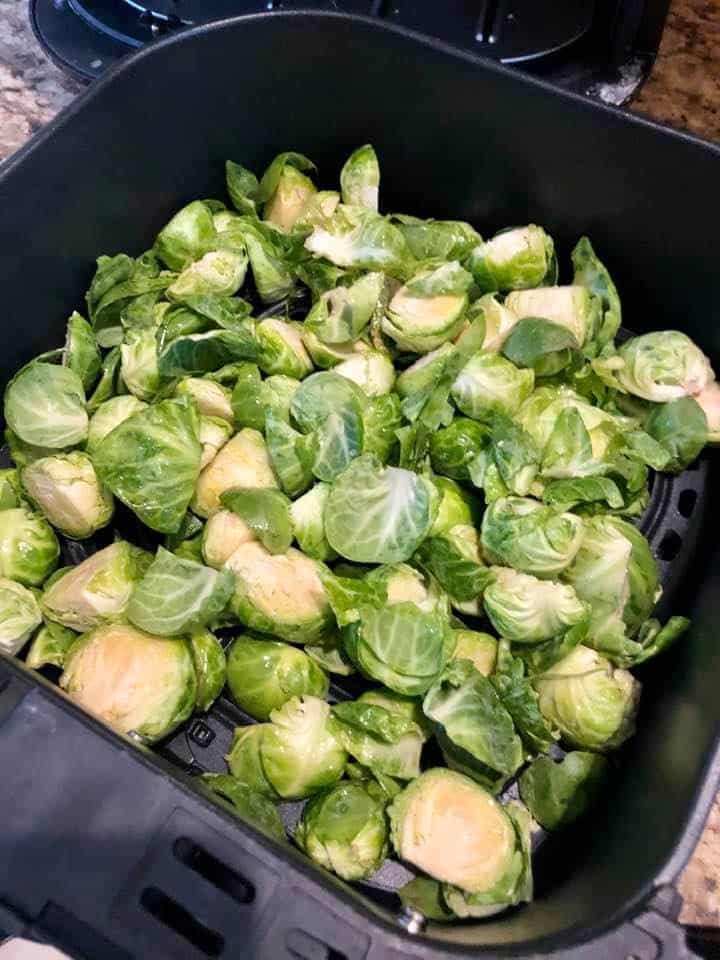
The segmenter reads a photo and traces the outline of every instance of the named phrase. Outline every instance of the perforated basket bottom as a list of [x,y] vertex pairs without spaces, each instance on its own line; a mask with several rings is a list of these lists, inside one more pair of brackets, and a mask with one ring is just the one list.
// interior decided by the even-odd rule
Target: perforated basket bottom
[[[688,470],[677,476],[652,474],[649,504],[637,525],[647,538],[657,561],[664,593],[657,606],[657,615],[663,618],[674,612],[673,602],[697,549],[701,532],[703,501],[708,479],[708,456],[703,454]],[[156,747],[157,752],[186,774],[197,775],[207,772],[226,773],[227,767],[224,757],[229,752],[234,728],[256,722],[223,694],[206,715],[193,717],[170,738]],[[75,565],[119,536],[153,551],[159,540],[119,503],[113,525],[87,541],[77,542],[61,538],[62,563]],[[568,833],[551,836],[539,828],[533,837],[535,882],[538,891],[551,886],[560,861],[567,858]],[[401,906],[395,891],[415,875],[411,869],[393,859],[388,859],[369,881],[358,885],[366,895],[389,908]],[[351,677],[333,677],[329,695],[330,702],[353,699],[371,684],[355,674]],[[289,835],[293,836],[304,802],[280,803],[279,810]],[[428,742],[423,751],[423,769],[440,764],[443,760],[433,742]],[[502,793],[503,800],[517,797],[517,783],[513,779]],[[223,630],[223,642],[227,645],[242,630]],[[0,450],[0,466],[11,466],[7,448]],[[57,671],[47,669],[47,676],[57,680]],[[560,757],[563,752],[559,747],[554,751]]]

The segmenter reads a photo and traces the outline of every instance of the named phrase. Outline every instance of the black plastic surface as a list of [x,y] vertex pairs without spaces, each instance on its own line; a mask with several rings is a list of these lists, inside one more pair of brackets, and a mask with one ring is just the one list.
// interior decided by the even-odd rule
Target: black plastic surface
[[[222,195],[222,164],[227,156],[259,169],[279,149],[299,148],[317,160],[324,182],[334,182],[342,160],[359,141],[375,142],[384,176],[383,208],[468,219],[486,234],[507,223],[539,221],[556,237],[563,260],[580,232],[589,232],[620,286],[628,328],[684,328],[718,362],[720,334],[715,323],[715,225],[720,213],[718,148],[557,92],[507,71],[368,21],[315,15],[262,17],[205,28],[142,52],[94,90],[8,164],[0,181],[0,234],[5,330],[0,379],[6,379],[23,361],[61,339],[66,315],[80,303],[98,252],[141,251],[178,205],[197,196]],[[196,957],[199,944],[219,956],[373,958],[549,954],[592,957],[623,956],[618,947],[643,958],[678,955],[651,922],[608,934],[674,879],[693,847],[718,781],[720,647],[715,627],[720,609],[720,554],[713,534],[717,521],[712,497],[686,515],[691,495],[663,481],[653,493],[692,561],[684,582],[673,586],[675,610],[695,616],[693,632],[680,646],[640,671],[645,688],[637,735],[624,751],[611,802],[598,811],[593,830],[567,836],[542,868],[537,900],[529,906],[483,923],[429,928],[412,938],[400,928],[393,901],[351,890],[311,866],[290,847],[282,852],[209,802],[164,760],[108,732],[19,665],[0,663],[0,905],[17,927],[60,943],[78,955],[98,957],[96,935],[127,956]],[[242,905],[192,870],[172,852],[182,837],[203,849],[263,894]],[[662,576],[674,576],[686,563],[669,545]]]

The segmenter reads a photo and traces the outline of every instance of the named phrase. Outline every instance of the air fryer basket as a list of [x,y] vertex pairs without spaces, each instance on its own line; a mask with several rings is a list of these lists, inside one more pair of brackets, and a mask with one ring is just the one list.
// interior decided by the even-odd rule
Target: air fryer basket
[[[483,233],[512,222],[540,222],[556,237],[564,262],[575,238],[587,231],[619,284],[628,327],[636,331],[674,326],[688,332],[717,361],[720,335],[710,322],[714,311],[714,234],[720,199],[704,185],[716,184],[720,161],[718,148],[561,93],[435,43],[359,18],[329,14],[259,15],[199,29],[140,53],[101,82],[9,164],[0,179],[0,237],[6,334],[0,372],[3,382],[24,360],[58,341],[64,317],[79,303],[97,253],[142,249],[172,211],[194,196],[223,196],[222,162],[229,157],[258,168],[280,149],[299,148],[318,161],[322,179],[331,183],[350,148],[369,140],[378,148],[383,174],[383,207],[471,220]],[[195,773],[222,770],[232,728],[249,720],[225,697],[154,752],[133,746],[75,708],[61,693],[14,661],[0,660],[0,928],[53,941],[79,956],[101,958],[235,956],[339,960],[546,953],[593,956],[684,956],[683,935],[673,925],[673,880],[692,850],[718,779],[720,646],[714,641],[720,556],[715,544],[710,455],[679,477],[655,476],[650,503],[640,523],[658,560],[665,590],[661,608],[694,616],[694,630],[676,649],[637,672],[644,684],[638,733],[622,751],[612,793],[593,821],[564,835],[536,840],[537,899],[533,904],[481,923],[423,926],[417,917],[401,911],[394,890],[408,878],[406,867],[389,860],[370,883],[353,890],[309,864],[301,854],[265,840],[195,789]],[[336,699],[355,695],[352,677],[331,689]],[[282,815],[292,828],[301,805],[285,804]],[[80,559],[74,543],[66,558]]]

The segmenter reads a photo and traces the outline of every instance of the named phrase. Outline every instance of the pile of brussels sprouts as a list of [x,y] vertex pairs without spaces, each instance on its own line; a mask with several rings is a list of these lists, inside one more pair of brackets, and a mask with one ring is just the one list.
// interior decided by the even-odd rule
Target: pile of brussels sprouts
[[[64,345],[33,360],[16,374],[5,391],[6,438],[15,467],[0,473],[0,649],[35,667],[61,668],[60,685],[75,702],[118,730],[154,744],[224,691],[257,723],[236,730],[226,774],[206,774],[202,784],[271,836],[285,840],[277,802],[308,799],[293,840],[315,861],[348,881],[370,878],[391,850],[418,873],[400,892],[403,901],[435,919],[485,916],[532,897],[530,841],[534,821],[553,831],[577,819],[601,790],[610,752],[631,734],[640,686],[629,670],[670,645],[689,625],[681,616],[662,624],[651,617],[662,588],[650,546],[634,524],[647,503],[650,471],[680,472],[720,435],[720,393],[707,357],[682,332],[662,331],[618,341],[622,311],[615,285],[586,237],[573,249],[571,282],[561,284],[552,238],[538,225],[510,228],[485,241],[469,223],[378,214],[379,167],[372,146],[354,151],[342,169],[339,192],[315,188],[312,161],[294,152],[279,155],[260,178],[234,162],[226,164],[230,205],[198,199],[177,212],[142,256],[101,256],[86,296],[86,316],[71,315]],[[329,676],[356,673],[370,682],[358,699],[328,703]],[[83,562],[58,569],[62,542],[93,539]],[[497,799],[513,780],[524,803]]]

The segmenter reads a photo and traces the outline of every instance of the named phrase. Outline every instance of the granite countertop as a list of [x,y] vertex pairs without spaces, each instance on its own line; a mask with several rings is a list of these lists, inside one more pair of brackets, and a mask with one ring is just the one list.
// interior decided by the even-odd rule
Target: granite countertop
[[[651,76],[630,108],[660,121],[720,141],[720,0],[673,0],[659,55]],[[27,0],[0,0],[0,160],[9,155],[84,89],[82,84],[66,77],[43,55],[27,22]],[[712,810],[700,842],[680,882],[683,905],[680,920],[689,924],[720,927],[720,796]]]

